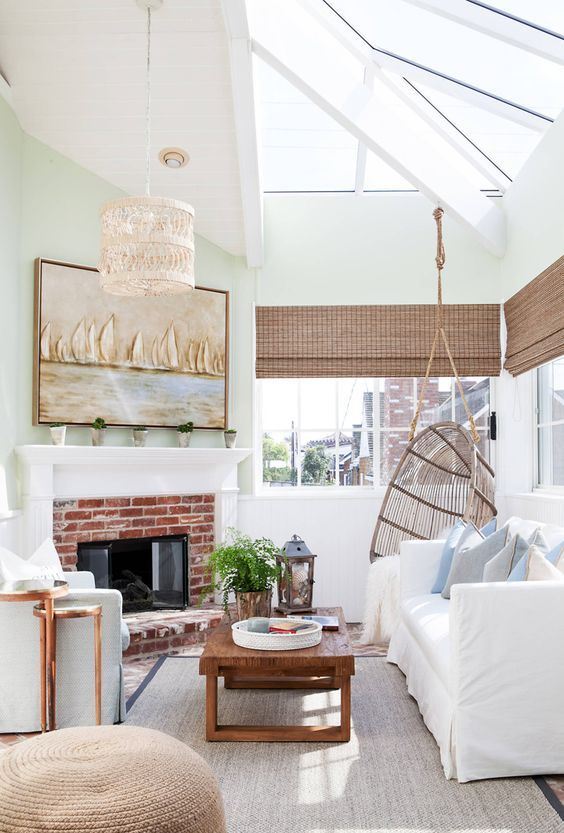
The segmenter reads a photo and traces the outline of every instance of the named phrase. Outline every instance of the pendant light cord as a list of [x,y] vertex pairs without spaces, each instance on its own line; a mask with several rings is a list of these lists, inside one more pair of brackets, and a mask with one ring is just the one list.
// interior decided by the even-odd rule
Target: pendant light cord
[[146,164],[145,187],[145,195],[150,197],[150,182],[151,166],[150,151],[151,129],[151,75],[150,73],[151,67],[151,9],[148,5],[147,12],[147,42],[146,65],[146,111],[145,116],[146,148]]

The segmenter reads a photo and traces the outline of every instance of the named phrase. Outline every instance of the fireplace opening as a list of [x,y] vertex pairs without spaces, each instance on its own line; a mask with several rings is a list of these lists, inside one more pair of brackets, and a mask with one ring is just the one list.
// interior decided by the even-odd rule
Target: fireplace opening
[[78,544],[77,559],[77,569],[90,571],[94,574],[96,587],[116,589],[122,593],[124,613],[161,609],[183,609],[188,606],[189,596],[188,555],[189,535],[171,535],[167,536],[121,539]]

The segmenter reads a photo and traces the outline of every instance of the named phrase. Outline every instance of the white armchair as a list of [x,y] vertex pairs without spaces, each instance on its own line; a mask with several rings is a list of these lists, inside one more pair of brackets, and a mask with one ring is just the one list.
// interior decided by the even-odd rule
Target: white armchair
[[[33,616],[33,602],[0,602],[0,733],[32,732],[40,730],[39,620]],[[95,721],[94,674],[94,643],[92,618],[67,620],[62,619],[57,622],[57,683],[56,688],[57,728],[81,725],[93,725]],[[127,648],[129,640],[127,629],[122,620],[122,596],[117,590],[95,589],[93,574],[84,572],[67,572],[65,576],[71,591],[60,603],[78,606],[96,604],[102,605],[102,723],[111,724],[122,721],[125,716],[125,706],[122,664],[122,651]]]

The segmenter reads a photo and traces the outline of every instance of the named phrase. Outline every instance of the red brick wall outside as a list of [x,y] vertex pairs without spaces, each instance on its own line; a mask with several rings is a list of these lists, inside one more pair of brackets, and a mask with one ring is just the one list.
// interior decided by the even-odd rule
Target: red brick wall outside
[[[386,485],[391,477],[408,441],[408,433],[405,429],[409,427],[415,409],[413,378],[386,378],[384,386],[384,396],[382,422],[382,426],[391,430],[385,433],[382,442],[381,459],[382,483]],[[431,409],[438,407],[450,394],[439,390],[439,382],[437,378],[430,378],[423,403],[422,411],[423,415]],[[419,395],[422,378],[418,382],[417,395]],[[421,419],[418,430],[422,428]]]
[[209,582],[209,574],[206,568],[207,559],[214,546],[214,515],[215,507],[213,494],[185,496],[180,495],[133,497],[80,498],[54,501],[53,532],[54,542],[64,567],[68,569],[76,569],[78,543],[115,539],[168,535],[189,534],[190,604],[197,604],[203,587]]

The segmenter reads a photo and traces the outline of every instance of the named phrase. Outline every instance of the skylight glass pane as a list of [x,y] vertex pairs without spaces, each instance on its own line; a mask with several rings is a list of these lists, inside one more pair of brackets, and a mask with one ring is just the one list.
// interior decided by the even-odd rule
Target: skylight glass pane
[[263,146],[263,187],[265,191],[354,191],[357,151],[357,140],[281,76],[262,62],[257,60],[256,68],[261,105],[260,112]]
[[402,190],[414,190],[414,186],[410,182],[403,178],[377,156],[373,153],[369,151],[367,155],[364,191],[371,191]]
[[564,67],[422,9],[393,0],[330,0],[330,4],[362,35],[375,47],[381,48],[474,86],[553,118],[558,115],[564,104]]
[[416,88],[482,151],[494,163],[510,178],[514,179],[520,169],[542,138],[544,133],[529,130],[522,126],[460,100],[419,84]]
[[564,33],[564,3],[560,0],[515,0],[488,0],[489,5],[522,19],[560,34]]

